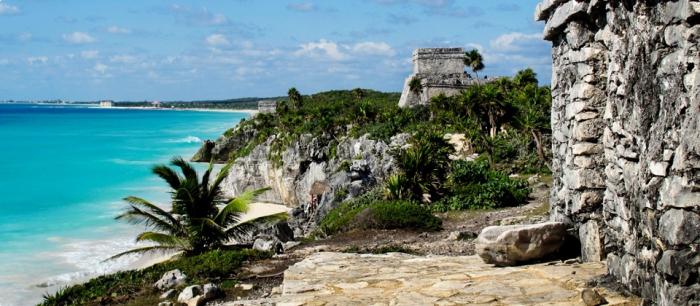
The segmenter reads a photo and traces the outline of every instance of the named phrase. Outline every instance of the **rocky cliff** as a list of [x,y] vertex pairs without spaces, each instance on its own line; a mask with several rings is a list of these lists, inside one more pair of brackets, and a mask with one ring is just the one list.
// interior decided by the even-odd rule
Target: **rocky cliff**
[[[394,161],[390,152],[392,148],[399,148],[406,144],[409,134],[400,134],[392,137],[390,143],[371,139],[366,135],[359,138],[344,137],[334,142],[329,135],[314,136],[307,134],[298,138],[280,152],[274,152],[276,136],[272,136],[262,143],[256,146],[245,156],[236,158],[230,173],[222,185],[228,196],[235,196],[246,190],[268,187],[272,188],[257,199],[267,202],[282,204],[293,208],[290,223],[295,229],[295,236],[308,234],[328,211],[344,200],[364,193],[389,176],[394,170]],[[249,145],[257,133],[247,125],[241,125],[236,129],[247,129],[242,133],[231,133],[239,137],[223,136],[213,143],[205,144],[195,158],[210,156],[219,161],[225,161],[231,153],[244,146]]]
[[591,261],[605,259],[610,273],[631,290],[661,305],[700,304],[700,143],[700,57],[698,46],[700,35],[700,2],[694,0],[660,1],[545,0],[537,6],[536,19],[546,21],[544,36],[553,43],[552,112],[554,184],[551,197],[553,219],[572,223],[578,229],[584,259]]

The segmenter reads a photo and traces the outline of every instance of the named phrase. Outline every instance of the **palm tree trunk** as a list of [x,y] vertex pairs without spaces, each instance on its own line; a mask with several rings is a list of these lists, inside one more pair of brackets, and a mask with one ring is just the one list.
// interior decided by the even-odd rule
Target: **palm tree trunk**
[[497,129],[496,124],[495,115],[491,112],[489,112],[488,116],[490,127],[490,137],[493,138],[496,136]]
[[540,160],[544,162],[545,160],[545,158],[543,149],[539,133],[533,129],[532,128],[531,133],[536,146],[538,156]]

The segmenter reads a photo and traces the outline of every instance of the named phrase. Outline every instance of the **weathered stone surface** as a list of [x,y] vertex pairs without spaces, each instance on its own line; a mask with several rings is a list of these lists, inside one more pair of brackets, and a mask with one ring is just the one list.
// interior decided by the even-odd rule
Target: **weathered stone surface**
[[201,295],[203,291],[202,287],[199,285],[190,285],[192,286],[185,287],[179,295],[177,301],[181,303],[187,303],[194,298]]
[[688,211],[677,209],[671,209],[662,215],[659,222],[659,232],[664,239],[673,245],[686,244],[690,244],[694,242],[696,238],[700,236],[700,215]]
[[[413,72],[405,81],[403,90],[399,102],[399,107],[411,107],[428,104],[431,98],[442,94],[449,96],[458,94],[470,85],[480,81],[472,78],[464,72],[464,57],[465,51],[461,48],[420,48],[413,51]],[[409,84],[414,78],[419,80],[421,84],[421,88],[420,92],[411,91]]]
[[[700,90],[699,17],[700,2],[693,0],[663,1],[567,1],[545,0],[536,8],[536,19],[547,21],[544,37],[553,42],[552,114],[553,145],[551,219],[571,222],[581,241],[584,260],[606,258],[610,274],[632,291],[659,305],[678,305],[696,303],[700,277],[688,277],[684,271],[698,271],[697,262],[678,255],[698,250],[698,215],[700,204]],[[686,266],[676,270],[673,265]]]
[[[512,305],[583,305],[581,292],[586,286],[586,282],[596,276],[604,274],[606,270],[604,262],[577,263],[571,264],[556,262],[522,266],[501,268],[486,264],[477,256],[434,256],[424,257],[395,253],[381,255],[336,253],[315,253],[285,271],[282,295],[265,299],[231,302],[225,305]],[[639,298],[626,297],[603,288],[592,288],[612,305],[639,305]]]
[[177,269],[166,272],[154,285],[154,287],[160,290],[165,290],[185,284],[187,280],[187,276],[178,269]]
[[168,290],[162,294],[161,294],[159,298],[162,300],[174,298],[178,296],[177,290],[173,289],[170,289]]
[[548,222],[540,224],[526,225],[492,226],[483,229],[476,241],[476,246],[477,254],[487,263],[499,266],[508,266],[517,264],[544,257],[558,250],[565,241],[567,225],[559,222]]
[[284,249],[281,241],[274,237],[260,237],[255,240],[253,244],[253,249],[260,251],[267,252],[278,253],[276,254],[282,253]]
[[607,304],[607,301],[596,291],[592,289],[588,288],[587,288],[582,291],[582,299],[585,305],[588,306],[595,306]]

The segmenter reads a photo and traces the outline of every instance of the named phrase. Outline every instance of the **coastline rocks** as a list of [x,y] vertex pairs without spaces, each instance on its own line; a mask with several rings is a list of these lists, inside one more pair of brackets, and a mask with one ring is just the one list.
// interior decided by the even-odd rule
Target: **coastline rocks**
[[188,277],[178,269],[177,269],[166,272],[154,285],[154,287],[160,290],[165,290],[185,284]]
[[207,302],[217,298],[221,296],[221,291],[219,287],[214,284],[210,283],[203,286],[198,285],[194,285],[186,287],[180,294],[177,299],[179,303],[184,303],[190,306],[196,306],[203,305]]
[[497,266],[510,266],[536,259],[542,258],[559,250],[564,242],[567,235],[567,225],[560,222],[547,222],[539,224],[527,225],[493,226],[484,228],[476,240],[476,249],[477,253],[486,263],[493,264]]

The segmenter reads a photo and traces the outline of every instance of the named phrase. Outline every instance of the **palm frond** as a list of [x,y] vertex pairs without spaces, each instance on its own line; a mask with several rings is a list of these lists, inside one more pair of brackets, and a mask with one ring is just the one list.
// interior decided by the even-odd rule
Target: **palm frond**
[[152,168],[152,172],[167,182],[170,187],[175,190],[181,187],[182,178],[171,168],[165,165],[157,165]]
[[274,223],[288,219],[288,214],[285,212],[275,214],[256,218],[238,224],[225,230],[226,236],[230,239],[239,239],[248,235],[252,231],[261,226]]
[[160,246],[177,248],[185,250],[189,249],[189,243],[184,239],[182,239],[173,235],[155,232],[143,232],[136,237],[136,241],[139,242],[148,241],[156,243]]
[[131,254],[141,254],[154,252],[161,251],[159,252],[172,251],[180,251],[180,249],[171,247],[163,246],[150,246],[148,247],[143,247],[134,249],[119,253],[104,260],[103,261],[103,262],[119,258],[120,257]]
[[173,224],[171,224],[155,215],[146,211],[142,210],[135,206],[131,204],[131,209],[121,214],[114,219],[119,220],[123,220],[129,223],[134,224],[144,224],[159,230],[172,233],[177,234],[181,233],[181,228]]
[[132,205],[141,206],[148,209],[153,214],[162,218],[173,225],[173,227],[180,227],[179,221],[172,216],[172,214],[162,209],[156,205],[144,199],[138,197],[130,196],[123,199]]
[[223,209],[221,209],[214,219],[217,224],[224,226],[228,225],[229,221],[234,222],[238,220],[229,220],[231,216],[239,215],[248,211],[248,207],[251,202],[257,197],[265,192],[269,191],[271,189],[269,187],[250,191],[246,191],[239,196],[232,199],[229,202]]
[[176,157],[171,160],[171,164],[180,168],[182,173],[188,181],[193,181],[198,183],[198,180],[197,173],[193,166],[189,163],[180,157]]

